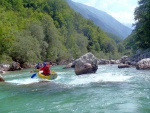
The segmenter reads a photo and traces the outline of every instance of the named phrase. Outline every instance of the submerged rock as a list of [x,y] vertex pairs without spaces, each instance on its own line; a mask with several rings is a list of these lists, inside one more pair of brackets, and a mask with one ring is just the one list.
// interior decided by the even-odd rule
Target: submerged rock
[[126,64],[120,64],[119,63],[118,68],[130,68],[130,65]]
[[5,81],[1,75],[0,76],[0,82],[4,82]]
[[72,64],[74,63],[70,63],[66,65],[63,69],[65,69],[72,68]]
[[97,71],[98,67],[97,63],[97,59],[92,53],[88,53],[84,55],[79,58],[80,59],[75,60],[74,64],[75,66],[75,71],[76,75],[78,75],[90,73],[95,73]]

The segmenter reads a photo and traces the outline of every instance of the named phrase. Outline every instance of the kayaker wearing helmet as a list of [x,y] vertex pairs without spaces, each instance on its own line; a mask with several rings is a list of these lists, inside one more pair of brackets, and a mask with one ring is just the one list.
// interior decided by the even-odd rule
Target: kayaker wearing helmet
[[43,73],[42,74],[46,76],[49,75],[50,75],[50,65],[45,63],[44,61],[43,66],[43,67],[39,69],[43,71]]

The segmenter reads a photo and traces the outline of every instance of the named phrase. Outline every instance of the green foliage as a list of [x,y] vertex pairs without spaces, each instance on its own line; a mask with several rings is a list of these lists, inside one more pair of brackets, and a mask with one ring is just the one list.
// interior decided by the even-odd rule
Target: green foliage
[[137,52],[137,50],[146,50],[150,48],[150,31],[149,33],[150,29],[150,1],[148,0],[139,0],[139,6],[136,8],[134,13],[136,22],[135,24],[135,28],[131,34],[132,35],[130,35],[124,40],[118,44],[118,52],[120,52],[124,55],[126,55],[131,56]]
[[117,53],[117,47],[116,42],[119,41],[118,39],[114,40],[110,38],[107,34],[94,24],[92,21],[85,19],[79,14],[73,11],[64,0],[1,0],[0,3],[0,51],[2,54],[0,57],[2,60],[2,55],[8,56],[14,60],[22,63],[27,62],[48,61],[54,61],[58,62],[62,60],[73,58],[77,58],[86,53],[90,52],[94,53],[97,57],[102,58],[107,58],[111,59],[116,57],[116,55],[119,56]]
[[139,0],[139,5],[136,9],[134,15],[135,13],[135,19],[136,21],[135,26],[136,24],[135,29],[135,35],[136,43],[139,48],[145,49],[150,48],[150,31],[149,33],[150,29],[150,1],[148,0]]
[[22,63],[26,62],[30,62],[39,61],[40,59],[40,54],[41,50],[40,45],[37,39],[31,36],[31,35],[30,31],[26,30],[25,30],[21,32],[16,34],[16,38],[12,46],[13,49],[12,50],[10,54],[10,56],[14,59],[12,60],[20,62]]
[[13,61],[11,57],[6,54],[2,54],[1,56],[0,54],[0,63],[8,63],[9,64]]
[[122,39],[111,33],[109,33],[107,32],[108,37],[110,37],[117,43],[121,42],[122,40]]
[[121,43],[120,43],[116,46],[118,46],[118,51],[119,53],[123,53],[125,50],[124,45]]
[[14,32],[15,32],[14,28],[15,26],[13,22],[12,20],[11,22],[11,17],[12,15],[12,18],[14,13],[10,11],[8,12],[4,12],[6,11],[2,8],[0,8],[0,53],[2,54],[8,52],[8,51],[10,48],[12,44],[15,37]]
[[131,35],[130,35],[124,40],[118,44],[118,51],[124,54],[124,55],[133,56],[131,55],[135,54],[138,49],[137,45],[136,44],[135,36],[135,32],[132,32]]

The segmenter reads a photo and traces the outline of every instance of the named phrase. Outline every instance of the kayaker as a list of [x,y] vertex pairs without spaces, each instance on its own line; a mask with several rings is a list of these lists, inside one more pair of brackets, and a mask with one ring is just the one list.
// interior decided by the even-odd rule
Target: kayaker
[[35,69],[40,69],[40,63],[37,63],[37,66],[36,64]]
[[45,63],[44,61],[43,66],[44,67],[39,69],[43,71],[43,73],[42,74],[46,76],[49,75],[50,75],[50,65]]
[[42,63],[38,63],[36,64],[34,69],[30,71],[30,73],[34,72],[38,72],[41,67],[42,69],[43,65]]

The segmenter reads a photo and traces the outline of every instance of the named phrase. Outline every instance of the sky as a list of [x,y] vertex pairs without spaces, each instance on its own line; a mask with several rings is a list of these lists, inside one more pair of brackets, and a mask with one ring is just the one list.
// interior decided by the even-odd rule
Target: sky
[[134,24],[135,23],[134,16],[134,11],[137,6],[138,8],[138,0],[72,0],[72,1],[81,3],[86,5],[91,6],[95,8],[105,12],[109,14],[117,20],[127,26],[131,27],[133,23]]

